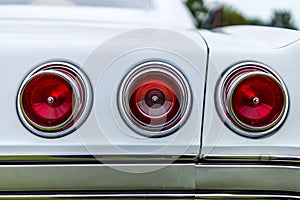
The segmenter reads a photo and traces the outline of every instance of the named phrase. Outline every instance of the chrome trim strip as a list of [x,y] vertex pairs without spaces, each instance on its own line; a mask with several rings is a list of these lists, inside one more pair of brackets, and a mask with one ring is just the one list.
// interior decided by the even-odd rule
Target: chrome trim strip
[[[221,119],[227,126],[238,134],[244,136],[251,138],[258,138],[266,136],[272,133],[276,130],[282,125],[285,120],[288,113],[289,107],[289,97],[287,89],[283,81],[271,68],[264,64],[258,62],[250,61],[248,62],[244,62],[234,65],[223,74],[218,81],[215,91],[215,103],[216,109]],[[271,75],[271,77],[279,82],[283,92],[285,100],[284,105],[285,106],[277,122],[278,123],[274,125],[269,129],[260,131],[256,131],[251,130],[251,127],[245,127],[250,129],[248,130],[242,129],[244,125],[240,127],[236,125],[229,119],[227,115],[232,115],[232,113],[228,113],[228,107],[230,102],[224,102],[224,90],[227,82],[231,77],[232,74],[243,69],[251,69],[259,71],[263,74],[264,73]],[[239,81],[246,76],[245,75],[238,80]],[[233,121],[237,119],[233,117]],[[230,86],[231,89],[234,86]]]
[[[238,191],[236,192],[258,191],[257,194],[264,194],[263,192],[274,194],[287,194],[295,192],[300,194],[300,166],[284,165],[232,164],[190,164],[91,164],[58,164],[38,165],[34,164],[22,165],[18,164],[12,165],[0,165],[0,180],[6,180],[0,182],[0,195],[7,191],[44,192],[43,194],[54,194],[50,191],[96,191],[100,192],[115,191],[120,191],[120,193],[126,193],[126,191],[154,191],[165,194],[171,191],[196,191],[200,194],[207,194],[207,191]],[[126,169],[136,170],[153,168],[153,171],[145,173],[127,173]]]
[[62,194],[58,191],[57,194],[19,194],[21,195],[16,194],[12,194],[0,195],[0,199],[19,199],[17,198],[24,199],[121,199],[125,198],[136,199],[199,199],[203,200],[220,199],[273,199],[271,200],[278,199],[300,199],[300,196],[296,195],[272,194],[251,194],[243,193],[245,194],[223,193],[218,193],[204,194],[196,193],[198,194],[188,193],[162,193],[164,192],[158,193],[143,193],[145,192],[139,193],[134,193],[131,191],[126,193],[118,192],[120,193],[112,193],[104,194],[106,193],[82,194],[76,194],[69,192],[66,194]]
[[300,166],[296,165],[285,165],[281,164],[273,165],[264,163],[264,164],[231,163],[225,164],[227,163],[208,163],[206,164],[200,164],[196,165],[196,189],[200,191],[208,191],[206,190],[215,191],[239,191],[243,192],[248,191],[267,191],[271,194],[276,194],[282,192],[300,193],[300,186],[299,182],[300,178]]
[[274,200],[279,199],[300,199],[300,196],[288,195],[262,194],[238,194],[220,193],[217,193],[213,194],[196,194],[196,199],[206,200],[217,199],[270,199]]
[[72,192],[69,192],[69,194],[61,194],[58,192],[57,194],[47,195],[40,194],[35,195],[35,194],[13,195],[1,195],[0,193],[0,199],[19,199],[17,198],[26,199],[121,199],[125,198],[136,199],[195,199],[195,194],[173,193],[160,193],[156,194],[144,193],[135,193],[137,194],[131,193],[125,193],[119,192],[121,193],[101,194],[102,193],[96,194],[72,194]]
[[237,162],[264,162],[268,161],[273,162],[289,162],[293,163],[298,162],[300,163],[300,156],[282,155],[237,155],[231,155],[211,154],[207,154],[202,157],[204,161],[209,161],[218,162],[216,161],[223,162],[232,162],[230,161]]
[[169,192],[167,193],[147,193],[143,192],[135,193],[131,191],[124,193],[121,192],[117,193],[99,193],[89,194],[89,192],[85,192],[88,194],[78,194],[70,192],[63,194],[59,192],[56,194],[29,194],[31,193],[25,194],[0,194],[0,199],[60,199],[121,199],[125,198],[136,199],[199,199],[203,200],[220,199],[273,199],[271,200],[278,199],[300,199],[300,196],[296,195],[282,194],[266,194],[256,194],[246,193],[242,194],[226,193],[218,193],[204,194],[196,193],[198,194],[192,193],[186,193],[182,192],[174,193]]
[[[149,156],[140,155],[142,156],[124,155],[101,155],[97,156],[91,155],[17,155],[13,156],[7,155],[0,155],[0,163],[11,162],[18,163],[25,163],[29,162],[40,163],[45,163],[49,162],[54,163],[72,163],[97,162],[104,161],[109,163],[113,163],[140,162],[140,163],[145,162],[164,162],[174,161],[174,157],[177,155],[171,156],[173,155],[168,156],[164,155]],[[231,155],[211,154],[203,155],[201,159],[205,162],[259,162],[279,162],[296,163],[300,163],[300,156],[282,155],[263,155],[265,154],[257,155]],[[182,155],[175,161],[190,163],[196,160],[196,155]]]
[[[151,156],[147,155],[147,156],[143,155],[137,156],[139,155],[98,155],[100,156],[94,155],[20,155],[10,156],[0,155],[0,164],[11,163],[33,163],[37,164],[54,163],[70,164],[93,163],[99,163],[102,161],[106,163],[114,163],[119,164],[134,163],[138,164],[149,163],[170,163],[170,161],[175,162],[183,162],[187,164],[190,163],[195,163],[194,161],[197,157],[194,155],[184,155],[179,157],[175,155],[165,156],[167,155],[159,155]],[[178,159],[174,161],[174,157],[178,157]]]
[[[0,192],[13,191],[34,192],[38,191],[42,192],[61,191],[97,191],[101,192],[114,191],[163,191],[167,192],[170,191],[195,191],[195,164],[42,164],[8,164],[6,165],[0,165]],[[146,172],[142,173],[140,172],[145,169]],[[128,172],[130,168],[131,173]]]

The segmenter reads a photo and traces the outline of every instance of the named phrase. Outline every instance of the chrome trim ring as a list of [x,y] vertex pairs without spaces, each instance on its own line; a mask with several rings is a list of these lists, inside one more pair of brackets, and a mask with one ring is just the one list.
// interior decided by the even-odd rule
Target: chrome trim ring
[[[163,137],[171,134],[178,130],[184,123],[187,119],[189,115],[191,108],[192,96],[190,88],[188,83],[186,79],[181,72],[171,65],[163,62],[147,62],[137,66],[126,75],[122,82],[120,86],[118,97],[118,105],[120,113],[125,123],[133,130],[139,134],[143,136],[150,137]],[[128,98],[130,86],[133,84],[136,79],[145,74],[150,72],[158,72],[166,75],[173,79],[177,83],[180,88],[181,98],[180,106],[180,110],[172,120],[166,124],[160,126],[158,125],[146,125],[137,120],[131,111]]]
[[[76,66],[65,62],[51,62],[42,65],[38,67],[29,74],[24,80],[18,92],[17,99],[17,111],[20,119],[26,128],[36,135],[47,138],[55,138],[64,136],[70,133],[76,129],[84,122],[88,115],[91,108],[92,100],[92,92],[90,83],[84,73],[79,70]],[[31,120],[27,115],[24,110],[22,102],[22,97],[25,89],[28,84],[35,78],[44,74],[53,74],[58,76],[62,78],[72,87],[73,91],[73,108],[72,113],[68,119],[62,123],[58,125],[49,127],[40,125]]]
[[[280,77],[271,69],[267,66],[263,64],[255,62],[244,62],[233,66],[223,75],[218,84],[216,90],[216,104],[217,110],[221,118],[227,126],[240,135],[252,138],[258,138],[266,136],[272,133],[280,127],[286,118],[288,112],[289,104],[289,99],[287,90],[284,83]],[[233,110],[232,103],[232,96],[235,89],[239,84],[239,83],[247,78],[256,75],[262,75],[267,77],[273,80],[280,88],[282,92],[284,100],[283,105],[281,112],[277,118],[272,123],[265,126],[260,127],[256,127],[248,125],[239,120]],[[238,73],[246,69],[248,72],[240,74]]]

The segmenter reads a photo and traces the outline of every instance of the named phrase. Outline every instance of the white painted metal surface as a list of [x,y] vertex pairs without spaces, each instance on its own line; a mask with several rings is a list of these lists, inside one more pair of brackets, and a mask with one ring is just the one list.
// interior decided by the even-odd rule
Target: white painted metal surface
[[[300,32],[268,27],[239,26],[220,29],[216,32],[204,31],[200,31],[207,42],[210,50],[208,78],[208,92],[206,98],[206,104],[205,119],[203,137],[203,148],[202,155],[217,154],[221,156],[228,155],[238,155],[242,157],[249,155],[257,155],[257,158],[262,155],[279,155],[294,156],[299,155],[299,149],[300,145],[299,140],[298,122],[300,109],[298,103],[300,99],[298,86],[299,72],[298,60],[300,55]],[[253,61],[263,63],[273,69],[282,79],[286,85],[289,94],[290,102],[290,106],[287,118],[283,125],[279,129],[269,136],[261,139],[252,139],[240,136],[235,133],[226,126],[218,115],[215,108],[214,95],[216,85],[223,72],[234,65],[246,61]]]
[[[24,4],[4,4],[0,6],[0,19],[15,20],[25,21],[30,20],[40,21],[41,23],[45,23],[49,21],[72,22],[76,22],[89,23],[93,22],[98,23],[103,23],[111,25],[114,24],[118,24],[118,26],[128,26],[132,25],[144,27],[177,28],[181,28],[190,29],[195,28],[194,22],[191,17],[190,13],[186,9],[181,0],[145,0],[145,6],[136,8],[127,7],[106,7],[78,6],[74,6],[66,4],[58,4],[54,2],[46,3]],[[36,2],[42,1],[40,0]]]
[[[6,98],[0,99],[0,108],[4,114],[0,116],[2,124],[0,144],[0,155],[85,155],[89,154],[106,155],[123,155],[174,156],[173,161],[183,154],[196,158],[200,150],[200,138],[202,115],[202,101],[204,97],[204,83],[207,52],[205,43],[197,31],[188,29],[194,27],[181,1],[172,1],[171,6],[167,7],[169,1],[153,0],[150,10],[121,8],[44,6],[14,5],[0,5],[0,53],[0,64],[6,70],[3,79],[2,96]],[[80,67],[90,80],[94,92],[93,107],[89,116],[85,123],[73,133],[67,136],[55,139],[48,139],[39,137],[33,134],[24,127],[18,118],[16,107],[16,96],[23,79],[35,68],[42,64],[51,61],[64,61],[72,63]],[[127,126],[121,118],[117,105],[117,96],[121,82],[129,70],[142,63],[149,61],[160,61],[172,64],[185,75],[192,89],[193,95],[191,100],[193,108],[188,119],[177,132],[167,137],[153,139],[140,136]],[[174,20],[176,15],[183,12],[181,20]]]

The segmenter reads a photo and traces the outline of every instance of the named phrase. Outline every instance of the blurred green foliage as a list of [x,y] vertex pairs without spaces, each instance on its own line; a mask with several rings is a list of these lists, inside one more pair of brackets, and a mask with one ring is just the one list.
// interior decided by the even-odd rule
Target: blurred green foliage
[[195,18],[197,22],[199,27],[202,27],[203,21],[204,23],[204,18],[205,18],[209,11],[209,10],[204,3],[203,0],[186,0],[186,3],[191,12]]
[[283,10],[284,11],[274,11],[273,14],[270,24],[271,26],[278,27],[293,29],[297,29],[297,28],[294,23],[292,17],[291,13],[287,11]]
[[228,5],[224,3],[213,7],[209,7],[206,5],[204,0],[186,0],[186,4],[191,11],[197,22],[199,28],[205,28],[209,29],[226,26],[233,25],[251,25],[272,26],[293,29],[297,29],[294,23],[292,18],[292,14],[288,11],[275,10],[269,22],[264,22],[257,18],[251,18],[247,17],[233,7]]
[[221,27],[222,26],[234,25],[247,24],[247,20],[243,15],[233,8],[232,7],[224,6],[222,8]]

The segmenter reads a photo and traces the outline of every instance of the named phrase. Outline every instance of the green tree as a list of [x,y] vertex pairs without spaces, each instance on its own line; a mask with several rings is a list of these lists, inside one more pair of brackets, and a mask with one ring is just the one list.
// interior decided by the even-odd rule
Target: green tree
[[222,14],[220,26],[238,25],[242,25],[247,24],[247,20],[240,12],[233,8],[228,6],[224,5],[222,9]]
[[219,27],[234,25],[265,25],[261,20],[254,18],[249,18],[245,16],[240,12],[236,9],[230,6],[224,4],[209,11],[208,16],[204,21],[202,24],[202,28],[207,28],[209,29]]
[[205,28],[209,29],[219,27],[231,25],[242,25],[246,24],[257,25],[264,25],[261,20],[257,19],[248,18],[244,16],[244,15],[234,8],[225,4],[210,8],[206,5],[204,0],[186,0],[186,3],[191,12],[195,18],[198,24],[199,29],[200,28]]
[[291,29],[297,29],[297,28],[294,23],[292,18],[292,14],[288,11],[280,10],[275,10],[273,13],[271,20],[270,25],[275,27],[279,27]]
[[208,9],[204,3],[204,1],[202,0],[186,0],[186,3],[189,9],[190,9],[198,24],[198,27],[201,27],[206,16],[208,12]]
[[293,29],[298,29],[295,25],[293,20],[292,15],[289,11],[274,11],[270,22],[268,23],[264,22],[258,18],[249,18],[244,15],[239,11],[233,7],[226,4],[220,4],[211,8],[206,5],[204,0],[186,0],[186,3],[198,23],[198,28],[204,28],[209,29],[226,26],[233,25],[253,25],[272,26]]

